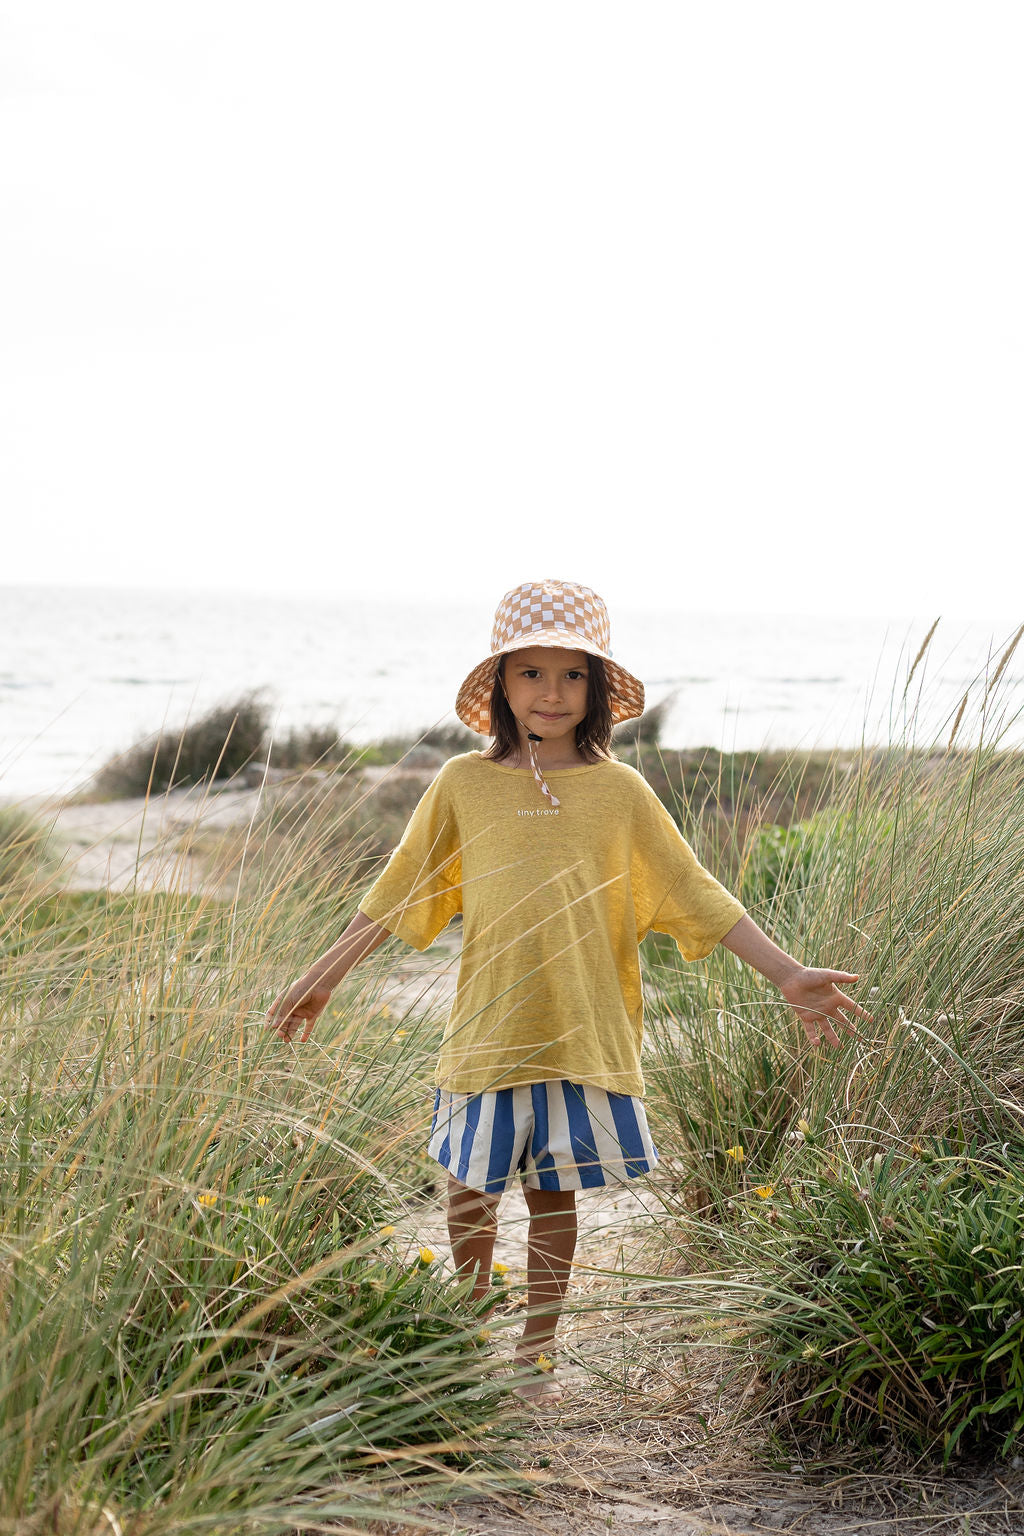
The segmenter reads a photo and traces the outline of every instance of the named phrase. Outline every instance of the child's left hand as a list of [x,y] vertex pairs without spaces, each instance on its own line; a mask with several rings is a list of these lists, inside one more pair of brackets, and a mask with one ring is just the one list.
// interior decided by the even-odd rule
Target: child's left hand
[[872,1023],[871,1015],[840,989],[837,983],[855,983],[859,978],[854,974],[829,969],[802,967],[791,979],[780,985],[780,990],[800,1019],[809,1043],[815,1047],[823,1039],[831,1046],[841,1043],[832,1019],[845,1034],[854,1035],[857,1031],[847,1014]]

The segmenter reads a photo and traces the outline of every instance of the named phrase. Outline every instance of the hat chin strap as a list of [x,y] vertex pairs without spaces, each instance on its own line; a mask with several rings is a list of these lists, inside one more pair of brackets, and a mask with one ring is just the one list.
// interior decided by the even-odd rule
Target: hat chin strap
[[531,766],[534,776],[542,792],[550,801],[552,808],[557,809],[560,805],[560,801],[553,793],[547,784],[544,778],[538,762],[536,747],[536,743],[544,739],[528,730],[528,747]]
[[[559,809],[560,801],[553,793],[545,780],[538,761],[536,749],[536,744],[544,739],[541,736],[529,730],[513,711],[513,717],[525,732],[527,736],[530,765],[535,779],[542,793],[549,801],[553,809]],[[511,707],[500,670],[498,676],[503,693],[511,711]]]

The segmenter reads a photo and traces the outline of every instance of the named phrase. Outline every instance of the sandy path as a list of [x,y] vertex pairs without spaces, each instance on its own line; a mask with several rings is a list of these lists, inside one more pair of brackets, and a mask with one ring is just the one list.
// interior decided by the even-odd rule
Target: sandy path
[[113,889],[172,890],[195,894],[208,883],[208,871],[190,846],[197,834],[248,824],[258,811],[266,791],[241,787],[223,788],[214,793],[200,786],[157,796],[104,803],[36,803],[30,808],[50,830],[50,848],[60,862],[59,884],[67,890]]

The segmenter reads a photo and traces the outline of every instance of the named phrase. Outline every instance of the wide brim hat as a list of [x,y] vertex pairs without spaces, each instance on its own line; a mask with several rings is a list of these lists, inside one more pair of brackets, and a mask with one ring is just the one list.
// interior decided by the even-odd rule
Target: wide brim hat
[[491,654],[471,671],[458,691],[455,711],[466,726],[483,735],[491,735],[490,702],[501,656],[534,646],[580,650],[603,660],[609,685],[612,721],[617,723],[643,715],[645,696],[643,684],[611,657],[609,620],[605,603],[592,589],[568,582],[550,580],[524,583],[505,594],[496,612],[491,640]]

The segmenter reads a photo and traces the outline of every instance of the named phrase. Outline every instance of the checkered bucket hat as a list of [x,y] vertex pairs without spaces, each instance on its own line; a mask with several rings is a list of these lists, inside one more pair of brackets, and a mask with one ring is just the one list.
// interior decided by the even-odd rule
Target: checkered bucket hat
[[473,669],[460,688],[456,702],[457,716],[471,729],[483,735],[491,734],[489,705],[499,661],[503,654],[535,646],[581,650],[604,660],[610,689],[613,723],[640,716],[644,709],[644,685],[610,657],[610,628],[605,603],[592,589],[567,582],[551,580],[525,583],[507,593],[496,610],[489,657]]

